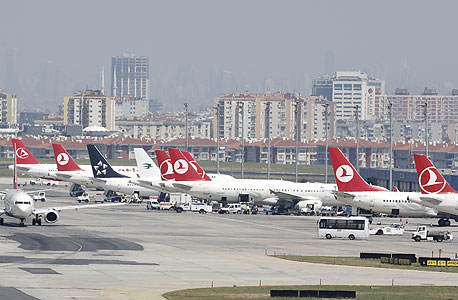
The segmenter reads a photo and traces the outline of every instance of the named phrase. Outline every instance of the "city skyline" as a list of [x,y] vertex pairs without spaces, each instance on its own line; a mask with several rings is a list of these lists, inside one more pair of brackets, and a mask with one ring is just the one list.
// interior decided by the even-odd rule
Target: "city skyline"
[[[105,68],[105,88],[110,86],[111,58],[127,52],[149,57],[150,97],[163,102],[167,110],[180,110],[186,100],[195,110],[212,106],[213,98],[233,91],[268,92],[295,92],[311,95],[312,80],[326,73],[337,71],[360,71],[385,80],[387,93],[393,93],[396,88],[406,88],[413,93],[419,93],[427,86],[445,95],[458,86],[458,80],[454,76],[454,71],[458,66],[454,53],[458,51],[458,44],[452,37],[458,21],[452,15],[458,5],[451,0],[433,4],[426,1],[387,1],[375,4],[364,1],[335,2],[329,1],[312,2],[290,1],[286,3],[263,1],[242,2],[182,1],[157,2],[137,1],[128,3],[107,1],[68,3],[54,1],[34,2],[18,1],[5,4],[3,9],[7,12],[0,22],[0,32],[4,41],[0,46],[0,87],[9,93],[18,95],[18,107],[31,109],[39,101],[42,107],[53,111],[65,96],[86,88],[100,89],[100,69]],[[106,22],[101,20],[115,20],[134,7],[140,8],[132,22]],[[85,15],[84,24],[76,21]]]

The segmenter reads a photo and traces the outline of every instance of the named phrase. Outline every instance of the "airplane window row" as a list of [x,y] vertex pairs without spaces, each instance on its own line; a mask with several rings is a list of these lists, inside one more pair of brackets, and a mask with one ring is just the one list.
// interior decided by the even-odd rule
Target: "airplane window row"
[[16,205],[21,204],[26,204],[30,205],[32,203],[29,201],[15,201],[15,202]]
[[383,202],[398,203],[413,203],[409,200],[383,200]]

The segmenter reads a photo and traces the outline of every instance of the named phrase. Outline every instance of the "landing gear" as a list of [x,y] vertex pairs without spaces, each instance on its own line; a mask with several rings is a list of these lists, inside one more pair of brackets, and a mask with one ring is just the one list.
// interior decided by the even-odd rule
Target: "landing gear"
[[32,225],[36,226],[35,225],[41,226],[41,219],[37,217],[38,218],[32,219]]
[[445,218],[441,218],[440,220],[439,218],[438,225],[441,226],[450,226],[450,220]]
[[0,225],[3,225],[4,223],[4,219],[2,218],[0,218]]
[[26,225],[24,223],[25,219],[20,219],[20,224],[19,225],[20,227],[24,227]]

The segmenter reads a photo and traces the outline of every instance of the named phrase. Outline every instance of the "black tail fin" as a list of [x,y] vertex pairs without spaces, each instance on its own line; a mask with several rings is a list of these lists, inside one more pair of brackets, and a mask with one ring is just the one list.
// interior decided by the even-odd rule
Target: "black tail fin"
[[95,146],[94,144],[87,144],[88,151],[91,164],[94,178],[122,178],[129,177],[124,175],[120,174],[114,170],[105,158]]

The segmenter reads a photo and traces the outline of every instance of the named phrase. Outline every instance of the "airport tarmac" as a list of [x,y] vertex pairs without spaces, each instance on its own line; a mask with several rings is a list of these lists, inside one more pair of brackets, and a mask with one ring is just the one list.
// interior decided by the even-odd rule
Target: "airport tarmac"
[[[401,236],[372,236],[367,240],[326,240],[316,238],[317,217],[249,215],[235,215],[201,214],[147,211],[144,204],[133,204],[127,206],[62,212],[58,223],[35,226],[18,227],[18,220],[6,217],[4,226],[0,228],[0,299],[21,299],[161,299],[164,292],[186,288],[215,286],[258,285],[260,280],[263,285],[282,284],[318,284],[321,278],[323,284],[359,284],[388,285],[393,282],[398,285],[457,285],[458,273],[426,272],[312,264],[287,261],[265,255],[265,251],[281,254],[359,256],[359,252],[391,252],[414,253],[420,256],[430,256],[433,250],[436,256],[440,248],[443,256],[454,258],[458,249],[457,242],[412,242],[410,231]],[[47,191],[48,200],[36,206],[59,206],[75,204],[77,200],[68,196],[68,190],[61,187],[53,187],[53,191]],[[412,231],[417,224],[437,224],[436,220],[410,219],[406,230]],[[396,223],[400,219],[381,219],[384,224]],[[451,228],[458,237],[458,226]]]

